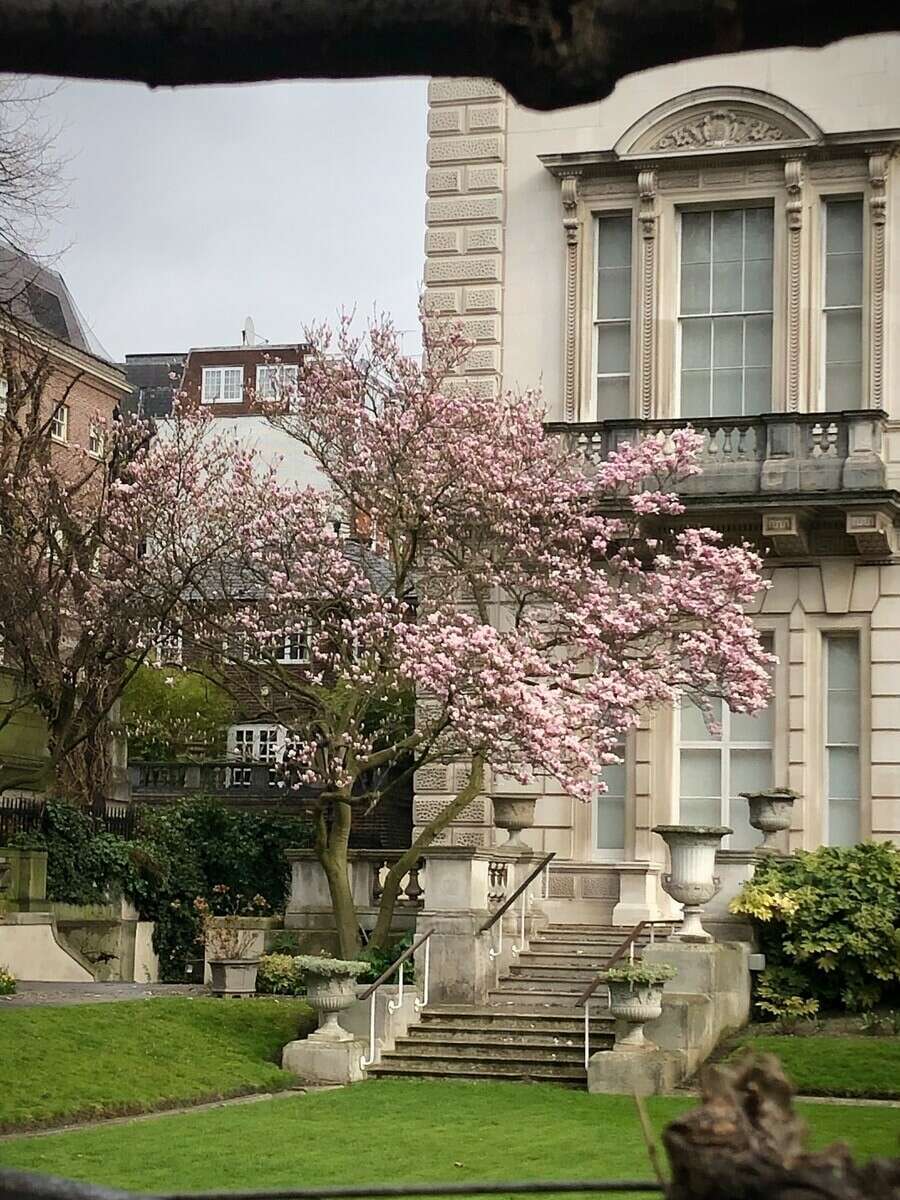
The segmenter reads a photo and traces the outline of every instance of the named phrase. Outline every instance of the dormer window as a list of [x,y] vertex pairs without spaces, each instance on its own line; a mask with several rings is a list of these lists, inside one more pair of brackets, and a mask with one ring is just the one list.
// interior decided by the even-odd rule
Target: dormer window
[[201,400],[203,404],[226,403],[238,403],[242,400],[243,388],[243,366],[238,366],[203,367]]

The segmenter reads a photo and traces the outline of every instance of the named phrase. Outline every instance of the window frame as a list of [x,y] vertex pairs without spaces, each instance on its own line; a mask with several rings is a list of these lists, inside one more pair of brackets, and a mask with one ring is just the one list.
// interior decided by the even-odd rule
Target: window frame
[[[783,300],[779,283],[782,272],[786,265],[779,236],[778,208],[775,195],[745,196],[683,202],[673,201],[674,231],[674,288],[671,294],[671,313],[674,343],[672,387],[674,415],[682,417],[682,366],[684,322],[698,320],[716,321],[725,318],[739,318],[743,321],[752,316],[772,316],[769,406],[763,414],[745,413],[684,417],[686,421],[753,420],[762,415],[776,411],[774,403],[778,390],[777,386],[779,345],[776,335],[780,304]],[[767,209],[772,215],[772,310],[757,309],[712,313],[710,295],[710,313],[683,314],[681,296],[683,260],[682,252],[684,213],[713,213],[719,211],[746,211],[752,209]],[[714,331],[711,331],[710,352],[710,388],[712,384],[714,346]],[[742,408],[744,403],[744,376],[748,365],[742,361]],[[746,351],[746,326],[743,328],[742,356]],[[712,240],[712,220],[710,216],[710,236]],[[710,293],[712,289],[712,269],[710,275]],[[660,321],[661,317],[656,313],[655,320]],[[710,409],[713,395],[710,390]]]
[[[810,391],[818,412],[860,411],[868,406],[868,332],[870,316],[870,297],[869,208],[863,188],[850,186],[845,192],[830,187],[819,191],[817,198],[817,219],[813,233],[818,245],[818,279],[816,283],[816,335],[817,343],[814,359],[817,376],[816,387]],[[834,203],[847,203],[858,200],[861,210],[861,252],[862,264],[861,297],[859,306],[840,306],[826,307],[828,205]],[[826,408],[827,366],[827,313],[831,311],[856,311],[860,311],[860,404],[858,409],[830,409]]]
[[[244,394],[244,367],[240,364],[222,364],[202,367],[201,384],[201,404],[210,405],[218,404],[227,405],[239,404],[243,402]],[[227,370],[240,372],[238,392],[238,396],[232,400],[224,397],[224,374]],[[214,373],[221,374],[221,395],[215,398],[207,398],[207,379]]]
[[[70,406],[64,402],[55,407],[50,419],[49,430],[51,439],[59,444],[68,444],[69,440],[70,412]],[[63,432],[57,432],[59,427]]]
[[[626,733],[614,750],[623,759],[620,765],[623,781],[622,795],[607,793],[600,794],[595,791],[591,803],[591,815],[590,826],[591,832],[590,855],[593,862],[620,862],[626,860],[627,845],[629,837],[629,818],[632,810],[631,803],[633,799],[631,782],[633,753],[632,746],[632,736]],[[621,798],[623,815],[623,847],[598,847],[600,820],[603,803],[611,798],[617,801]]]
[[261,378],[264,374],[274,371],[283,375],[288,372],[293,373],[293,380],[289,382],[282,378],[279,386],[283,388],[288,387],[297,388],[299,377],[299,364],[277,362],[279,363],[257,363],[255,374],[255,395],[257,399],[278,399],[278,394],[277,390],[270,395],[264,394],[261,389]]
[[[635,412],[635,399],[638,327],[640,322],[639,301],[639,240],[634,205],[620,205],[607,208],[592,207],[590,212],[591,222],[591,273],[588,283],[590,344],[588,356],[589,370],[588,380],[589,412],[588,421],[632,419]],[[627,322],[628,326],[628,372],[599,372],[598,328],[601,324],[618,325],[625,323],[626,318],[599,319],[597,315],[599,292],[599,258],[600,224],[603,219],[628,218],[630,223],[630,291]],[[627,411],[624,417],[604,417],[599,408],[598,381],[602,378],[624,378],[628,379],[627,400]]]
[[[92,421],[89,426],[88,445],[88,454],[95,459],[102,460],[105,458],[106,450],[106,430],[102,425],[96,422]],[[94,444],[96,441],[96,449]]]
[[[822,780],[822,846],[842,846],[847,843],[831,842],[831,805],[833,799],[855,799],[852,797],[835,797],[831,796],[830,769],[832,749],[852,749],[856,751],[857,765],[857,837],[851,845],[856,844],[865,837],[865,830],[863,806],[864,789],[863,748],[865,730],[863,704],[863,640],[859,629],[822,629],[821,634],[821,677],[819,690],[822,716],[822,760],[821,764]],[[830,740],[829,721],[829,701],[831,689],[829,675],[830,647],[837,639],[855,643],[857,662],[857,683],[856,690],[858,714],[857,737],[854,743],[834,741]]]

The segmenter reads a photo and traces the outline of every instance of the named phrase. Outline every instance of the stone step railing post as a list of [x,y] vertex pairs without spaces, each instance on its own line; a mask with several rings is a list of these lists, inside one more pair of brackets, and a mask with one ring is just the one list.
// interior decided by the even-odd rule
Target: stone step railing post
[[498,857],[494,851],[461,847],[435,847],[425,852],[427,885],[417,923],[416,937],[433,928],[430,953],[430,1002],[437,1004],[485,1004],[488,991],[495,984],[496,968],[490,956],[491,940],[489,935],[480,935],[477,930],[489,917],[491,908],[502,902],[498,899],[508,882],[501,881],[502,872],[491,865]]

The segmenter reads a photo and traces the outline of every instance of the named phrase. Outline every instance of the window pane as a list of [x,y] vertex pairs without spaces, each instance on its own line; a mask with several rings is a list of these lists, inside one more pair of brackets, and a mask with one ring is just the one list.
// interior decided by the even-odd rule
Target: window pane
[[833,747],[828,750],[828,798],[837,798],[859,800],[859,753],[856,748],[842,747]]
[[771,260],[747,261],[744,271],[744,295],[743,310],[748,311],[768,311],[772,309],[772,303],[773,269]]
[[755,716],[739,713],[731,713],[731,738],[733,742],[763,742],[770,743],[773,739],[773,704],[771,701],[762,712]]
[[708,264],[691,264],[683,266],[681,274],[681,310],[682,314],[705,313],[710,312],[710,268]]
[[[681,725],[680,736],[682,742],[718,740],[718,734],[714,740],[707,727],[703,713],[693,701],[685,699],[681,707]],[[722,703],[718,698],[711,700],[711,708],[714,720],[721,725]]]
[[754,792],[770,788],[773,783],[772,749],[758,750],[736,750],[731,752],[731,795],[736,797],[743,792]]
[[746,368],[744,379],[744,415],[755,415],[771,411],[772,405],[772,393],[771,372],[769,368]]
[[749,260],[766,259],[771,260],[773,256],[773,229],[774,217],[773,210],[768,208],[745,209],[745,258]]
[[597,319],[630,318],[631,274],[630,267],[602,269],[598,274]]
[[710,212],[684,212],[681,219],[681,264],[703,263],[710,262]]
[[862,293],[863,259],[861,254],[844,254],[835,256],[827,255],[825,301],[827,307],[861,305]]
[[849,689],[859,691],[859,645],[857,637],[836,635],[827,637],[827,665],[829,689]]
[[682,798],[718,798],[721,794],[721,755],[718,749],[703,750],[681,749],[680,794]]
[[717,262],[741,262],[743,255],[743,211],[739,209],[733,210],[719,210],[713,212],[713,260]]
[[632,217],[627,215],[598,218],[598,267],[631,267],[631,235]]
[[862,352],[862,315],[860,310],[843,310],[826,313],[826,363],[845,362],[861,364]]
[[597,361],[597,374],[614,373],[628,374],[630,365],[630,325],[627,323],[602,325],[598,326]]
[[625,797],[605,795],[596,799],[596,848],[604,850],[624,850],[625,842]]
[[859,744],[860,728],[859,695],[857,690],[833,690],[829,689],[827,703],[827,739],[829,743],[844,743],[855,746]]
[[630,415],[629,394],[629,380],[628,376],[597,378],[597,420],[616,419],[625,419]]
[[682,333],[682,365],[683,369],[698,368],[708,368],[710,364],[712,323],[709,319],[696,319],[684,322]]
[[742,271],[740,262],[715,262],[713,266],[712,285],[712,312],[739,312],[742,307]]
[[710,415],[710,397],[711,375],[710,371],[684,371],[681,377],[681,415],[687,418],[694,417],[704,417]]
[[729,416],[742,415],[742,374],[741,369],[735,370],[718,370],[713,372],[712,379],[712,403],[711,416]]
[[861,836],[859,807],[856,800],[849,800],[831,799],[828,805],[828,844],[835,846],[849,846],[858,843]]
[[721,818],[721,803],[719,797],[709,798],[703,798],[685,797],[683,794],[680,800],[679,823],[693,825],[719,825]]
[[713,324],[713,336],[714,340],[713,357],[713,365],[718,368],[725,367],[741,366],[743,359],[743,318],[736,317],[716,320]]
[[752,316],[746,318],[745,353],[745,361],[748,366],[758,367],[763,366],[770,367],[772,360],[772,318],[767,316]]
[[858,198],[848,201],[831,201],[827,203],[826,224],[826,253],[862,253],[863,245],[863,223],[862,200]]
[[825,372],[826,406],[829,411],[839,411],[847,409],[856,409],[862,407],[862,373],[860,364],[827,364]]

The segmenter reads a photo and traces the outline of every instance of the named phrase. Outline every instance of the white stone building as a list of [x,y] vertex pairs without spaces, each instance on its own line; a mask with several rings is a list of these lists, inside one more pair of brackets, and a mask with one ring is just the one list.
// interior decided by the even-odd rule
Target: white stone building
[[[543,384],[550,419],[594,456],[640,431],[691,422],[708,434],[705,474],[689,488],[689,517],[751,539],[767,553],[773,587],[758,599],[756,619],[779,657],[770,709],[756,720],[724,713],[722,738],[710,738],[696,712],[659,712],[628,740],[622,768],[608,772],[609,793],[589,808],[540,784],[533,845],[556,854],[551,881],[553,919],[632,922],[658,914],[665,847],[651,830],[657,822],[726,823],[735,829],[722,855],[722,873],[740,876],[756,838],[737,793],[776,784],[798,791],[789,847],[900,838],[900,449],[900,109],[900,36],[878,36],[807,51],[783,50],[693,61],[625,78],[603,102],[550,113],[523,110],[489,80],[436,79],[430,84],[425,286],[432,310],[460,316],[477,344],[468,361],[467,382],[484,392]],[[491,841],[490,804],[481,800],[446,835],[447,843],[470,845]],[[450,770],[432,768],[417,778],[417,821],[454,787]]]

